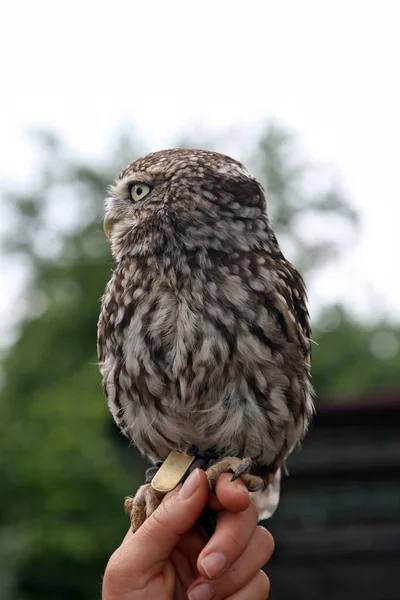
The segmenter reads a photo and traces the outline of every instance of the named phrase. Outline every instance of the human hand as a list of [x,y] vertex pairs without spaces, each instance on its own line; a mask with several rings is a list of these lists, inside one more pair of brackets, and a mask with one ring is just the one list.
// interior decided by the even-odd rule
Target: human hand
[[[197,468],[183,485],[169,493],[158,508],[144,523],[136,533],[129,531],[121,545],[110,558],[104,575],[102,600],[210,600],[214,599],[235,600],[264,600],[269,596],[269,579],[260,569],[270,559],[274,544],[271,533],[257,525],[258,517],[257,510],[250,500],[248,491],[240,479],[232,483],[230,474],[222,473],[217,482],[215,496],[210,492],[206,474]],[[207,505],[219,512],[215,534],[208,541],[196,523],[203,509]]]

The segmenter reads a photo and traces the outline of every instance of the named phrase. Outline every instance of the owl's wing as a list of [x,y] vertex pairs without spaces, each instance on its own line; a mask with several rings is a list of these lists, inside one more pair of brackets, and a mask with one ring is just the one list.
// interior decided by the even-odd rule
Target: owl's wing
[[[279,250],[278,254],[273,257],[274,263],[273,273],[276,277],[273,288],[274,289],[264,293],[264,305],[274,313],[274,317],[286,339],[297,346],[304,360],[301,379],[299,387],[292,390],[293,400],[300,393],[301,397],[297,399],[299,413],[294,419],[301,418],[304,424],[303,435],[306,433],[307,427],[313,413],[312,394],[309,371],[311,359],[311,332],[310,319],[307,304],[307,295],[304,281],[294,266],[286,260]],[[287,440],[271,468],[268,489],[254,494],[254,501],[259,511],[260,519],[265,519],[270,517],[278,506],[280,493],[281,467],[293,449],[296,444]],[[296,406],[294,401],[291,406]]]
[[275,264],[277,279],[275,283],[275,291],[265,299],[270,305],[271,301],[276,311],[276,318],[280,325],[283,333],[288,339],[298,344],[308,366],[311,360],[311,340],[310,342],[311,331],[310,318],[307,306],[307,294],[304,281],[300,274],[290,262],[285,259],[280,251],[278,255],[275,259]]

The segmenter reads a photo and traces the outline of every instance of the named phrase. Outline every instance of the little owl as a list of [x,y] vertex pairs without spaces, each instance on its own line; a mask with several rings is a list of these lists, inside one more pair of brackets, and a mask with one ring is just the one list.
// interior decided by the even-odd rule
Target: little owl
[[[296,443],[304,436],[313,411],[310,377],[310,328],[304,281],[283,255],[273,232],[262,187],[242,164],[224,155],[204,150],[173,149],[153,153],[134,161],[122,171],[111,188],[105,209],[105,231],[109,237],[116,267],[104,293],[98,328],[98,353],[104,388],[110,410],[121,431],[154,463],[165,460],[172,451],[185,452],[189,449],[205,468],[212,489],[219,474],[227,471],[242,479],[252,493],[262,519],[271,513],[279,498],[280,467]],[[161,501],[162,495],[148,483],[125,503],[135,531]]]

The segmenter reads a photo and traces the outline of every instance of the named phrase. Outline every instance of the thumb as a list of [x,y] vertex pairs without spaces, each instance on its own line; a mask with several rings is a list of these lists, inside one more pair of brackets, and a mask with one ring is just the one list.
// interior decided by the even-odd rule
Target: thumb
[[[198,519],[207,502],[209,490],[207,479],[203,470],[195,469],[182,486],[179,492],[167,497],[151,516],[147,519],[134,535],[123,544],[125,551],[130,553],[130,567],[140,575],[147,575],[150,579],[154,574],[154,566],[159,573],[161,564],[166,561],[177,544],[182,534],[191,529]],[[127,546],[131,547],[129,552]]]

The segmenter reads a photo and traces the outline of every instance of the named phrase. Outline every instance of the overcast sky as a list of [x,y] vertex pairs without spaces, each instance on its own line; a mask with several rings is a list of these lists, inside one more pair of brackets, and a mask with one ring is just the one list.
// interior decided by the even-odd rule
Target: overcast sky
[[[224,1],[181,2],[176,0],[153,2],[124,0],[102,3],[85,0],[64,2],[20,1],[7,2],[0,16],[0,52],[2,88],[0,102],[0,177],[4,181],[28,182],[35,158],[25,132],[32,127],[49,126],[62,134],[72,148],[93,158],[108,153],[113,133],[123,123],[134,124],[149,149],[159,149],[172,143],[179,133],[195,129],[217,133],[233,127],[248,131],[256,130],[268,118],[276,119],[298,133],[311,160],[336,164],[345,188],[362,217],[362,235],[343,259],[321,276],[312,291],[312,303],[350,296],[351,307],[365,314],[386,313],[400,318],[400,288],[397,264],[400,256],[400,179],[399,175],[400,105],[400,3],[395,0],[365,1],[360,0]],[[13,268],[13,274],[3,267],[2,295],[0,301],[0,321],[7,322],[10,304],[21,291],[21,279]]]

